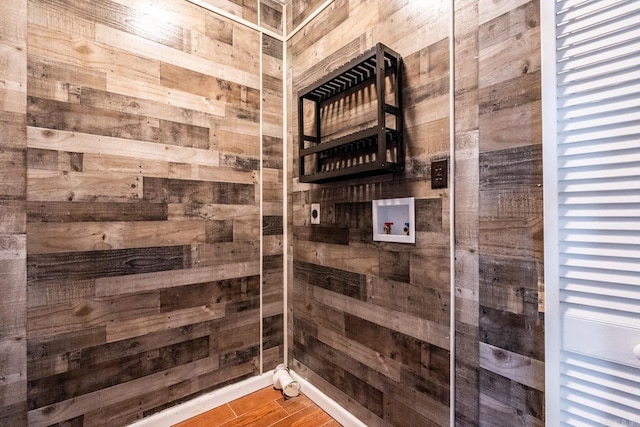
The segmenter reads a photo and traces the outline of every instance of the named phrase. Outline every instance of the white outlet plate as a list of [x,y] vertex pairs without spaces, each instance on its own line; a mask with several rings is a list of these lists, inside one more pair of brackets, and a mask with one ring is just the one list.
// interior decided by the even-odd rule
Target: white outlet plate
[[320,204],[318,203],[314,203],[312,204],[311,205],[311,210],[310,214],[311,220],[311,224],[320,224]]

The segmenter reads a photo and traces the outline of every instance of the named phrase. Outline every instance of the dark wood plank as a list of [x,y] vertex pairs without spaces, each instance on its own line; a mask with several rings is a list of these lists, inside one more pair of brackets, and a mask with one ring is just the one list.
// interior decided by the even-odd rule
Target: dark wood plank
[[283,216],[275,216],[267,215],[263,217],[263,235],[267,236],[268,235],[283,235]]
[[144,200],[156,203],[187,203],[196,205],[211,204],[230,204],[247,205],[255,203],[255,188],[253,184],[196,181],[159,178],[152,178],[144,177]]
[[416,221],[415,228],[416,232],[420,231],[433,232],[442,232],[442,218],[443,214],[442,207],[442,199],[438,198],[439,199],[419,199],[415,200],[415,213]]
[[29,169],[57,170],[81,172],[83,168],[83,158],[82,153],[77,153],[61,152],[53,150],[49,150],[30,148],[27,151],[27,164]]
[[544,360],[544,323],[541,315],[529,316],[522,315],[502,310],[481,306],[480,309],[480,337],[482,342],[528,357],[538,360]]
[[30,410],[69,399],[78,394],[85,394],[169,369],[209,356],[209,337],[203,337],[188,341],[155,349],[132,356],[122,357],[115,360],[92,365],[81,365],[71,371],[36,380],[29,381],[28,401]]
[[333,268],[326,267],[306,262],[298,261],[294,261],[293,268],[294,278],[308,284],[362,300],[366,300],[366,279],[364,275]]
[[208,305],[241,301],[254,303],[255,299],[259,297],[260,287],[260,281],[258,276],[251,276],[247,277],[213,282],[163,289],[160,293],[160,310],[163,312],[170,312],[182,309]]
[[350,230],[348,228],[331,225],[312,225],[310,226],[294,226],[293,231],[295,239],[321,243],[325,243],[343,245],[349,245]]
[[118,221],[166,221],[168,217],[167,203],[150,203],[141,201],[133,203],[84,202],[46,202],[28,201],[27,206],[27,222],[95,222]]
[[94,279],[100,277],[114,277],[118,276],[181,269],[190,264],[190,251],[188,247],[180,246],[127,249],[103,251],[94,251],[48,254],[30,254],[27,258],[27,270],[28,284],[32,286],[49,283],[57,283],[78,280]]

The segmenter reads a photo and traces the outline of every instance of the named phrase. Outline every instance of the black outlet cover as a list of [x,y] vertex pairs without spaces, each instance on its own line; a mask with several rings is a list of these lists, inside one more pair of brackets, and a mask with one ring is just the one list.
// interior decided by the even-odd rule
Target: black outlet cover
[[433,189],[448,188],[448,160],[444,158],[444,160],[431,161],[431,188]]

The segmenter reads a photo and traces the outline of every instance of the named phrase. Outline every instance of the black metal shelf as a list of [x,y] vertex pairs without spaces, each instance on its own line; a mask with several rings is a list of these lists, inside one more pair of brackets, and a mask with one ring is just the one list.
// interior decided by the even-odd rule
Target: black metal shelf
[[[398,54],[380,43],[374,47],[298,93],[299,155],[299,173],[300,182],[323,182],[386,173],[398,172],[404,169],[404,162],[401,71],[402,59]],[[377,97],[377,120],[374,126],[334,139],[324,139],[321,124],[322,108],[338,99],[344,92],[362,90],[374,85]],[[315,124],[315,135],[306,135],[304,121],[305,99],[313,104]],[[385,81],[387,77],[392,79],[394,104],[387,103],[385,99]],[[387,116],[393,117],[393,124],[387,127]]]

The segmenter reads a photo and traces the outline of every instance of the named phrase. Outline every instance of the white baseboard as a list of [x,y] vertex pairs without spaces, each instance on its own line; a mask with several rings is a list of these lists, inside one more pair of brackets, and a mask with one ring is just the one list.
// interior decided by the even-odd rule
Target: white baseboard
[[[205,412],[254,392],[273,385],[272,381],[273,371],[269,371],[263,374],[222,388],[170,408],[131,424],[131,427],[169,427]],[[348,427],[366,427],[366,425],[319,390],[306,380],[290,370],[291,377],[301,385],[301,392],[343,426]]]
[[272,381],[273,371],[268,371],[267,373],[233,384],[224,387],[162,411],[134,423],[130,426],[141,427],[169,427],[234,400],[272,385]]
[[290,369],[290,376],[301,385],[301,393],[305,395],[319,407],[329,414],[334,419],[343,426],[348,427],[367,427],[364,423],[310,383]]

